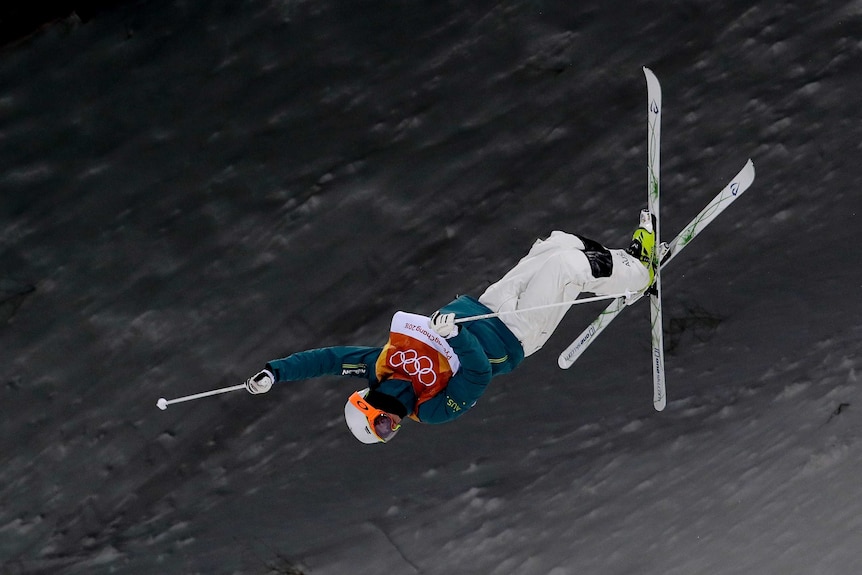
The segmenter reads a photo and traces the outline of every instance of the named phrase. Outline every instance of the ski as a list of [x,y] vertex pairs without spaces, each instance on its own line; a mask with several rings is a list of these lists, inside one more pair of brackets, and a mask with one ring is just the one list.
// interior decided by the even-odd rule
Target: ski
[[[662,269],[679,253],[723,211],[750,187],[755,177],[755,168],[750,158],[742,169],[707,205],[696,217],[691,220],[669,244],[663,245],[659,255],[660,269]],[[595,339],[626,306],[626,298],[621,297],[614,300],[559,356],[558,363],[561,368],[569,369]],[[631,299],[630,304],[640,299],[645,294],[637,294]]]
[[660,266],[657,251],[660,245],[660,156],[662,97],[660,84],[654,73],[644,66],[643,70],[647,84],[647,112],[648,116],[647,131],[647,181],[648,209],[653,218],[655,237],[655,242],[652,258],[655,272],[654,283],[648,291],[650,298],[651,338],[651,358],[653,377],[653,404],[656,410],[662,411],[666,404],[662,314]]

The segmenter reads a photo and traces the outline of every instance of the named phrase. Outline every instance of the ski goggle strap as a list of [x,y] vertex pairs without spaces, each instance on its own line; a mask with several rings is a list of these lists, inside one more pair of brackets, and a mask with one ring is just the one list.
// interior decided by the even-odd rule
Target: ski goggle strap
[[377,438],[382,442],[387,442],[393,437],[401,427],[400,423],[396,423],[393,417],[388,413],[373,406],[357,391],[350,396],[349,402],[361,412],[366,418],[368,427]]

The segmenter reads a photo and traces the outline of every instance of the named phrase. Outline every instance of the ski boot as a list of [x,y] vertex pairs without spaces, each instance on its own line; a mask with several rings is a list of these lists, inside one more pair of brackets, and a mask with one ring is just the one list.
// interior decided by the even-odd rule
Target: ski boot
[[642,262],[645,267],[649,270],[649,286],[651,286],[655,280],[656,267],[658,264],[655,259],[656,254],[655,235],[655,219],[646,208],[640,211],[639,223],[638,228],[634,231],[631,244],[625,251]]

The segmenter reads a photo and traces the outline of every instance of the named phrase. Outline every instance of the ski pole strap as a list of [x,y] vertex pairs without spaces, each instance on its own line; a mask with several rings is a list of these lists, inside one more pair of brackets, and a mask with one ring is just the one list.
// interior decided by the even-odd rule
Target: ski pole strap
[[457,318],[455,321],[456,324],[485,319],[493,318],[511,314],[521,313],[557,307],[576,305],[611,299],[632,297],[636,293],[628,291],[624,293],[604,295],[590,297],[526,308],[489,313],[480,315]]

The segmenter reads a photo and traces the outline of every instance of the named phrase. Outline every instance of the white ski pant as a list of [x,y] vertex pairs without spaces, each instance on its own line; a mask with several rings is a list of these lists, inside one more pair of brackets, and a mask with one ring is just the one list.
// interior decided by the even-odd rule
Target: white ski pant
[[[536,241],[526,256],[500,280],[489,287],[478,300],[494,312],[511,311],[575,300],[581,292],[590,292],[599,295],[606,295],[638,291],[646,288],[649,282],[649,272],[643,264],[623,250],[611,249],[612,271],[609,277],[594,278],[588,257],[584,253],[586,246],[578,236],[555,230],[547,239]],[[500,318],[521,342],[527,357],[543,347],[571,306],[558,306],[542,309],[501,315]]]

